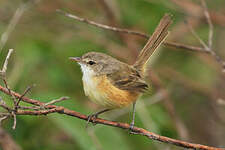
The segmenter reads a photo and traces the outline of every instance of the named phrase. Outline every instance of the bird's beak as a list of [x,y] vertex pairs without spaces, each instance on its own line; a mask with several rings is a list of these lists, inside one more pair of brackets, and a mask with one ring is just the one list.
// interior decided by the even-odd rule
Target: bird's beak
[[75,61],[78,63],[82,60],[81,59],[80,57],[69,57],[70,60]]

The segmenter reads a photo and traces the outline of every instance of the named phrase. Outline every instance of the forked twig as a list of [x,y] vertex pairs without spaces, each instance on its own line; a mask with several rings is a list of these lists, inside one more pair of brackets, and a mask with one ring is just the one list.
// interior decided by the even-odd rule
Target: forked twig
[[221,57],[217,55],[213,49],[212,50],[212,46],[213,42],[212,43],[213,37],[213,26],[206,3],[205,4],[205,0],[201,0],[202,5],[204,12],[205,17],[209,26],[208,43],[207,45],[198,35],[190,25],[186,22],[185,22],[187,25],[189,29],[193,35],[199,42],[204,48],[204,51],[211,55],[211,56],[215,58],[215,59],[222,67],[222,72],[225,73],[225,61],[221,59]]

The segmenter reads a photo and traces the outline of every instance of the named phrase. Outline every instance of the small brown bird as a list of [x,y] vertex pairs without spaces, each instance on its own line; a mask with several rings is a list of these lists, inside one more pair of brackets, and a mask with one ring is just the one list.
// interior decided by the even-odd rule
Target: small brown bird
[[132,121],[130,127],[132,129],[134,125],[135,111],[135,107],[136,101],[140,95],[142,93],[149,87],[144,80],[145,70],[147,61],[148,62],[149,58],[152,54],[160,45],[165,39],[168,34],[168,28],[172,21],[170,15],[166,14],[161,20],[159,24],[150,38],[144,47],[141,51],[136,61],[133,65],[129,65],[118,60],[112,57],[102,53],[94,52],[90,52],[85,54],[81,57],[70,57],[70,59],[77,62],[81,67],[83,73],[83,77],[82,77],[85,94],[87,96],[94,102],[99,105],[104,107],[105,109],[89,116],[88,123],[91,118],[94,123],[94,119],[98,117],[98,115],[115,108],[122,108],[127,106],[133,102],[133,114]]

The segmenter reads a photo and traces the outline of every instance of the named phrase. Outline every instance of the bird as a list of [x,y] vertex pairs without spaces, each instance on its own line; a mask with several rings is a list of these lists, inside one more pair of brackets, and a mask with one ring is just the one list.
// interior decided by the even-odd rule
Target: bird
[[89,52],[84,54],[80,57],[69,57],[70,60],[77,62],[80,66],[83,74],[82,78],[85,95],[89,97],[89,99],[98,105],[102,106],[104,109],[88,116],[87,125],[91,120],[92,124],[96,118],[101,114],[108,111],[119,108],[123,108],[133,103],[132,112],[132,120],[130,124],[130,129],[132,130],[134,126],[135,114],[135,110],[136,102],[139,96],[147,90],[149,86],[144,79],[146,71],[146,65],[150,57],[153,53],[161,44],[166,38],[169,33],[168,28],[172,22],[171,15],[165,14],[160,21],[158,25],[139,54],[134,64],[130,65],[108,55],[103,53],[97,52]]

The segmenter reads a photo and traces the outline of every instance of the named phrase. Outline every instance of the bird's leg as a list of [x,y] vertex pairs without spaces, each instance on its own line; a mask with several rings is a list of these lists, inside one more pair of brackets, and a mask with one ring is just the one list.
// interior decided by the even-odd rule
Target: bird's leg
[[105,109],[103,110],[102,110],[93,114],[88,115],[87,123],[86,124],[86,128],[87,128],[90,121],[92,118],[92,122],[95,126],[94,122],[95,124],[95,119],[99,117],[97,116],[103,113],[111,110],[112,109]]
[[130,124],[129,132],[132,133],[134,131],[132,131],[134,126],[135,116],[135,112],[136,100],[133,104],[132,111],[132,120]]

